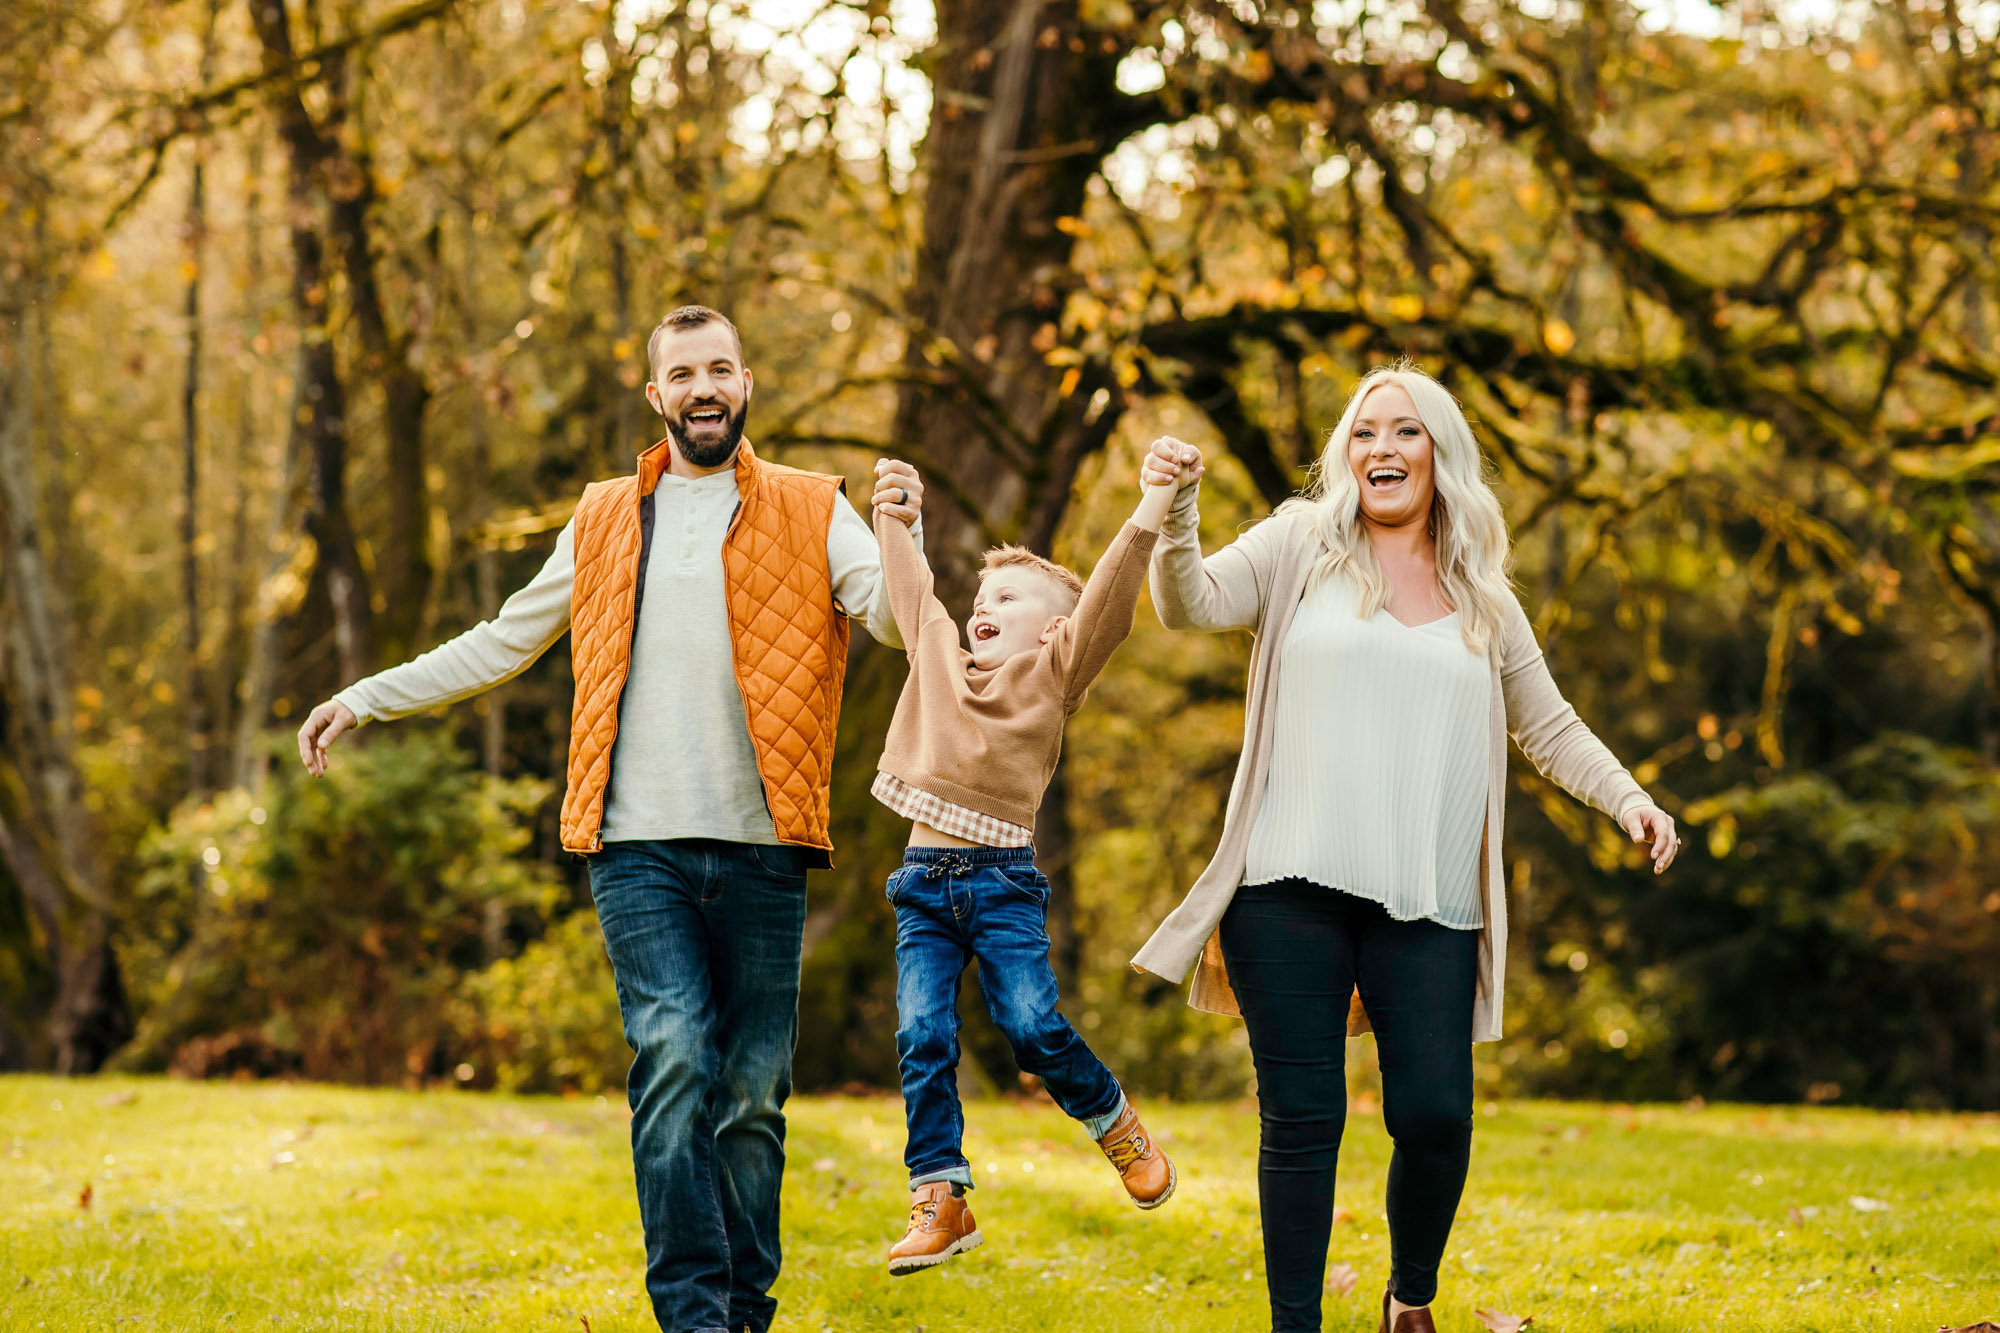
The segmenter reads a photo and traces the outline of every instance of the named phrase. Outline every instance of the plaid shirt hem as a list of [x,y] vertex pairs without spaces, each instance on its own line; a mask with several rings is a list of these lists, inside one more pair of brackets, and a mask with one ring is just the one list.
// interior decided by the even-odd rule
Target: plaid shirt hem
[[870,793],[897,814],[925,824],[940,832],[988,847],[1001,848],[1031,846],[1034,838],[1030,829],[946,801],[911,785],[884,771],[877,771]]

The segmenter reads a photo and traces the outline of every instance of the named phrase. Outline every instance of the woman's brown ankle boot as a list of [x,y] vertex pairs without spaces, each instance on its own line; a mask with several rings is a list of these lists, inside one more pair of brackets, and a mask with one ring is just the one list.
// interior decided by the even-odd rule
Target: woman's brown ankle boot
[[1392,1323],[1390,1316],[1392,1292],[1385,1289],[1381,1327],[1381,1333],[1437,1333],[1428,1307],[1406,1310],[1396,1317]]

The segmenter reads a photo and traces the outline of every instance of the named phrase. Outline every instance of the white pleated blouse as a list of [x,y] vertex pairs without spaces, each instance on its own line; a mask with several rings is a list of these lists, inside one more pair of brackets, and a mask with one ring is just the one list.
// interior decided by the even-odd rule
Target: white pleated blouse
[[1385,609],[1366,619],[1356,615],[1358,591],[1349,579],[1325,580],[1304,597],[1281,646],[1275,690],[1275,732],[1267,781],[1247,849],[1245,885],[1297,878],[1377,902],[1396,920],[1433,920],[1451,928],[1477,930],[1483,925],[1479,860],[1487,801],[1492,666],[1487,656],[1466,649],[1457,612],[1419,627],[1406,627]]

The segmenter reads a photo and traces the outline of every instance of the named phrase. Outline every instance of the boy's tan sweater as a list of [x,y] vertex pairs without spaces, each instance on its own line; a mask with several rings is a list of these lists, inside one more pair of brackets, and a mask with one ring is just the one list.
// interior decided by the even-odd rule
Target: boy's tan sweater
[[1073,612],[1038,651],[1018,653],[991,669],[978,668],[962,644],[960,627],[933,593],[933,575],[904,523],[877,510],[874,522],[881,553],[885,592],[908,653],[910,667],[877,769],[940,799],[1030,829],[1059,757],[1065,720],[1080,707],[1088,687],[1129,632],[1157,534],[1128,522],[1098,561]]

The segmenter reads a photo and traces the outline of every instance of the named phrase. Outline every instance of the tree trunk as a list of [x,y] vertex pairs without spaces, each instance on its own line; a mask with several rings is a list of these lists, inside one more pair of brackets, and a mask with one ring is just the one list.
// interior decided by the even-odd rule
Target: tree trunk
[[[190,189],[183,231],[188,273],[183,306],[187,346],[182,392],[183,451],[183,490],[180,529],[185,650],[183,711],[187,735],[188,791],[198,796],[209,791],[209,753],[210,728],[208,688],[204,671],[198,534],[200,513],[199,456],[200,427],[199,406],[201,360],[203,347],[200,301],[206,220],[205,199],[205,142],[198,138],[194,141]],[[200,84],[209,84],[214,14],[212,5],[204,34]]]
[[1064,300],[1077,279],[1069,264],[1073,239],[1056,225],[1079,212],[1108,142],[1107,117],[1122,97],[1115,88],[1116,57],[1082,26],[1074,4],[1031,0],[946,0],[938,5],[937,106],[923,149],[928,183],[922,244],[905,306],[910,326],[906,364],[922,376],[943,367],[952,387],[912,383],[901,393],[893,438],[927,471],[926,544],[948,605],[968,597],[979,551],[994,540],[1030,537],[1045,551],[1059,525],[1078,464],[1107,437],[1118,413],[1090,403],[1098,386],[1048,363]]
[[287,13],[281,4],[250,0],[249,11],[263,47],[265,68],[273,74],[272,104],[288,153],[288,221],[293,262],[292,293],[299,338],[299,360],[290,430],[295,451],[308,462],[309,482],[306,529],[315,544],[318,576],[323,577],[332,608],[339,669],[343,681],[359,679],[370,671],[369,641],[372,617],[369,593],[346,503],[345,401],[328,324],[328,288],[323,237],[317,221],[326,213],[323,167],[334,151],[304,105],[293,69],[294,55]]
[[431,596],[434,573],[428,547],[430,504],[426,463],[426,417],[434,390],[410,358],[411,330],[392,330],[376,275],[370,214],[376,199],[369,156],[364,150],[338,158],[334,163],[337,188],[331,214],[334,234],[338,236],[350,304],[363,351],[363,369],[379,383],[383,396],[389,523],[376,569],[386,603],[378,627],[381,651],[390,660],[410,656]]
[[[0,618],[4,627],[11,723],[18,735],[5,738],[28,772],[17,777],[12,762],[0,765],[0,795],[27,829],[46,829],[46,838],[33,842],[22,832],[0,828],[0,853],[45,935],[45,949],[59,986],[49,1031],[59,1072],[94,1072],[130,1034],[129,1012],[110,943],[111,926],[97,853],[99,842],[75,763],[69,617],[44,548],[41,489],[34,467],[37,389],[52,371],[41,355],[38,312],[47,309],[43,238],[38,224],[30,252],[36,261],[8,311],[0,346],[0,567],[4,573],[9,614]],[[43,456],[59,457],[52,443],[44,445]]]
[[[237,380],[238,414],[232,469],[234,487],[226,580],[227,597],[224,664],[249,663],[263,578],[252,581],[251,571],[269,562],[272,545],[283,540],[283,526],[271,532],[260,554],[253,555],[249,542],[253,479],[262,473],[258,465],[260,356],[256,352],[263,325],[263,227],[261,215],[262,139],[254,125],[246,135],[246,164],[244,308],[239,319],[240,334],[252,354],[244,357]],[[222,781],[245,787],[256,775],[256,764],[245,765],[267,713],[249,714],[250,683],[247,669],[219,698],[220,707],[212,728],[214,736],[232,738]],[[272,497],[274,515],[283,511],[288,502],[288,489]],[[263,696],[268,710],[268,683]]]

